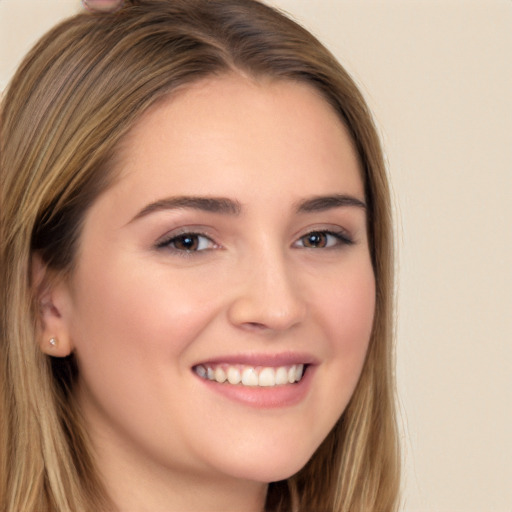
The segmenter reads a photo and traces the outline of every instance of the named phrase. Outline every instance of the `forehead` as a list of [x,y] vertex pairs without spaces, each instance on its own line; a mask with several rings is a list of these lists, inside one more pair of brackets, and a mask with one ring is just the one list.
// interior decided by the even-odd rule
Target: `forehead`
[[226,185],[234,186],[244,180],[251,185],[252,192],[257,192],[262,181],[278,173],[283,178],[289,177],[287,186],[290,193],[299,185],[309,185],[320,189],[338,184],[342,180],[351,193],[362,193],[362,182],[358,159],[352,140],[339,116],[318,90],[307,84],[288,81],[253,80],[239,75],[229,75],[203,80],[185,88],[159,102],[146,112],[127,135],[120,149],[117,160],[122,181],[131,180],[141,192],[150,178],[165,188],[173,179],[188,183],[194,190],[182,190],[181,193],[227,194]]

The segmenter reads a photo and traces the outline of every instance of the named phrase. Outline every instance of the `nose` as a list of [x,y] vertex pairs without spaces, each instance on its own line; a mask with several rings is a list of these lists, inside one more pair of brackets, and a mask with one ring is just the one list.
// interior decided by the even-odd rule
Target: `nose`
[[299,280],[282,254],[274,254],[261,255],[255,260],[246,264],[238,277],[238,283],[235,287],[235,294],[228,309],[229,322],[240,328],[267,332],[285,331],[301,323],[305,318],[307,309]]

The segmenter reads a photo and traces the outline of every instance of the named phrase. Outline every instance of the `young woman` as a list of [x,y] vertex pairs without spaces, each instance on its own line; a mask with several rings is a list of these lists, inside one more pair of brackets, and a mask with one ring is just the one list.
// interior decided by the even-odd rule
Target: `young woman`
[[322,45],[294,22],[254,0],[144,0],[128,2],[114,14],[82,14],[52,29],[29,54],[8,87],[1,113],[1,381],[0,510],[8,512],[117,510],[122,511],[213,511],[382,512],[396,510],[399,462],[393,403],[392,358],[392,246],[388,189],[379,142],[366,105],[352,80]]

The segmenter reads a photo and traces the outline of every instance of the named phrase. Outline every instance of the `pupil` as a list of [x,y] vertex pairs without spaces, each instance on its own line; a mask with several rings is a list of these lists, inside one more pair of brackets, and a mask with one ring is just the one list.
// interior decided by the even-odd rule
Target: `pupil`
[[307,242],[310,247],[317,247],[324,244],[324,235],[320,233],[313,233],[308,236]]
[[189,236],[185,235],[186,236],[179,237],[176,244],[177,247],[186,250],[192,250],[196,248],[197,244],[197,238],[193,236]]

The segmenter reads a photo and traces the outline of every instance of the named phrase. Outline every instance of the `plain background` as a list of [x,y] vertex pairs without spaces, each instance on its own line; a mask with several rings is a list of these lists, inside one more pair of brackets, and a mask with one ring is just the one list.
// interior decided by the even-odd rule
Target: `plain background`
[[[512,77],[512,0],[273,0],[316,34],[336,55],[360,85],[374,113],[385,147],[394,194],[398,258],[397,372],[404,457],[403,511],[409,512],[512,512]],[[0,90],[5,87],[20,59],[39,35],[61,18],[80,10],[79,0],[0,0]]]

